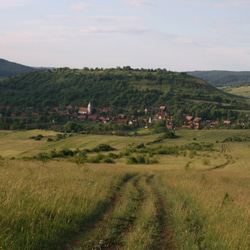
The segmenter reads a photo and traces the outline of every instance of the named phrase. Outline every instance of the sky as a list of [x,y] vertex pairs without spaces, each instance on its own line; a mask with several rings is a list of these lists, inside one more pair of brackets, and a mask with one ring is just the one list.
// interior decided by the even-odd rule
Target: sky
[[30,66],[41,67],[67,67],[80,69],[84,67],[95,68],[111,68],[127,66],[134,68],[139,68],[151,69],[164,68],[168,70],[182,72],[196,70],[223,70],[246,71],[250,70],[250,0],[115,0],[0,0],[0,58]]

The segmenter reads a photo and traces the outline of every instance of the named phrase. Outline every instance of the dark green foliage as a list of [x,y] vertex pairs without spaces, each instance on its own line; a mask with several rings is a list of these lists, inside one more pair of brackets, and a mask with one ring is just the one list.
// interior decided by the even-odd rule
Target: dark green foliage
[[[214,96],[218,96],[217,100],[231,99],[230,95],[223,93],[210,85],[201,80],[186,74],[178,73],[164,70],[159,74],[155,69],[148,73],[148,70],[138,70],[112,69],[80,70],[65,68],[51,70],[37,71],[26,74],[3,79],[0,83],[0,98],[3,105],[8,104],[25,108],[28,107],[36,107],[55,106],[64,107],[70,104],[79,106],[86,105],[90,101],[94,107],[107,107],[116,106],[114,107],[136,108],[155,107],[163,105],[174,108],[175,105],[184,106],[188,103],[184,99],[214,100]],[[74,126],[72,130],[78,130]]]
[[131,165],[136,164],[155,164],[159,162],[156,159],[147,157],[144,155],[140,155],[140,154],[136,156],[131,156],[127,158],[127,164],[133,164]]
[[243,72],[227,71],[195,71],[193,72],[188,72],[189,74],[203,79],[214,86],[222,86],[226,85],[234,87],[245,86],[249,86],[250,84],[250,72],[248,71]]
[[35,68],[29,67],[19,64],[7,61],[8,60],[0,59],[0,78],[4,77],[18,74],[31,72],[36,70]]
[[105,151],[103,152],[107,151],[105,152],[109,151],[113,151],[116,149],[107,144],[100,144],[91,150],[94,152],[100,152]]
[[37,141],[37,140],[41,140],[43,137],[43,135],[39,134],[40,135],[30,137],[30,139],[33,139]]
[[158,139],[164,140],[165,139],[172,139],[177,138],[177,137],[174,132],[170,131],[165,132],[162,136],[161,135]]

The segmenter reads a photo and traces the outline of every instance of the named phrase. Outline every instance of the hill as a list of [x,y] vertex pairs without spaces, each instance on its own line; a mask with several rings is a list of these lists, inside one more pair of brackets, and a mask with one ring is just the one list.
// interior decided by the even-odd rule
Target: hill
[[189,108],[194,107],[194,101],[200,105],[200,102],[209,104],[213,103],[229,106],[233,108],[241,109],[241,106],[245,108],[244,99],[225,93],[202,80],[196,77],[184,73],[180,73],[163,70],[132,69],[128,66],[123,68],[99,69],[93,69],[85,68],[80,70],[76,69],[62,68],[57,69],[31,72],[26,74],[18,75],[6,78],[0,81],[0,105],[5,105],[10,104],[16,107],[34,107],[57,106],[64,107],[70,104],[78,106],[85,105],[90,101],[94,107],[120,107],[128,109],[142,109],[152,107],[158,107],[162,105],[167,105],[170,109]]
[[7,61],[8,60],[0,59],[0,78],[2,78],[8,76],[24,73],[32,72],[32,71],[36,70],[35,68],[26,66],[21,64],[16,63]]
[[250,86],[250,71],[244,71],[240,72],[232,71],[219,71],[213,70],[215,71],[192,71],[188,72],[188,74],[201,78],[212,85],[217,87],[221,87],[226,85],[228,86],[235,87],[246,86]]

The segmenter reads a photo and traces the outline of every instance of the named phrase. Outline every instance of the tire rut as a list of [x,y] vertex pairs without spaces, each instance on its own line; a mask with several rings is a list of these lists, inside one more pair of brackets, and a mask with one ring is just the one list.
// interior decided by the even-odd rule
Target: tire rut
[[86,249],[99,249],[103,242],[100,240],[97,245],[95,242],[96,247],[98,248],[93,248],[93,244],[90,239],[94,233],[94,236],[98,230],[104,222],[105,218],[110,217],[113,213],[115,209],[122,201],[124,195],[122,191],[131,180],[137,176],[137,173],[136,175],[129,177],[125,177],[125,178],[122,183],[117,187],[116,188],[117,191],[112,198],[110,204],[103,212],[103,213],[98,216],[97,216],[95,220],[93,220],[84,226],[79,234],[70,242],[63,247],[63,249],[67,250],[76,249],[82,249],[81,245],[82,245],[87,241],[90,248],[83,248]]
[[155,237],[155,240],[154,249],[163,249],[161,250],[167,249],[172,250],[177,249],[175,245],[174,239],[174,235],[173,233],[167,225],[167,221],[169,220],[170,216],[168,212],[168,207],[164,199],[155,187],[152,186],[151,181],[154,177],[155,176],[151,176],[147,181],[148,185],[150,185],[152,192],[154,195],[156,199],[155,205],[156,205],[157,210],[158,230],[157,228],[158,233]]
[[142,212],[149,199],[153,199],[156,212],[155,221],[152,222],[152,227],[155,228],[152,236],[153,242],[147,247],[141,249],[176,249],[174,243],[174,235],[168,227],[167,223],[169,216],[166,202],[157,189],[152,185],[152,181],[155,175],[139,174],[124,182],[120,187],[120,189],[113,198],[112,203],[109,207],[100,217],[81,233],[77,240],[68,245],[66,249],[107,249],[111,250],[116,249],[123,249],[127,247],[125,242],[127,238],[134,234],[136,235],[137,223],[143,219]]

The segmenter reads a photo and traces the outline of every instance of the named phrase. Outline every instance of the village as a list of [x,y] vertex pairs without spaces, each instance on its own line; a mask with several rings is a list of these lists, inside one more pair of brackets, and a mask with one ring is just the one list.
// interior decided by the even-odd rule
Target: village
[[166,128],[170,130],[173,129],[181,129],[200,130],[206,127],[210,127],[235,125],[246,126],[248,123],[234,123],[230,120],[216,121],[207,120],[202,117],[195,117],[184,114],[182,116],[181,126],[177,126],[173,121],[173,115],[170,115],[166,106],[161,106],[158,108],[151,108],[142,110],[137,110],[137,115],[132,115],[127,112],[117,114],[117,110],[114,108],[109,108],[105,107],[93,109],[93,108],[90,102],[86,107],[77,107],[71,104],[62,110],[58,107],[52,107],[41,108],[43,109],[38,111],[33,107],[28,107],[24,112],[15,112],[13,107],[10,105],[6,106],[0,105],[0,117],[6,116],[9,117],[23,119],[28,118],[43,121],[47,123],[53,123],[51,124],[62,123],[68,121],[83,122],[96,123],[100,122],[106,124],[110,122],[121,124],[125,124],[129,126],[138,126],[140,121],[140,125],[146,129],[149,128],[151,124],[154,124],[160,121],[166,121]]

